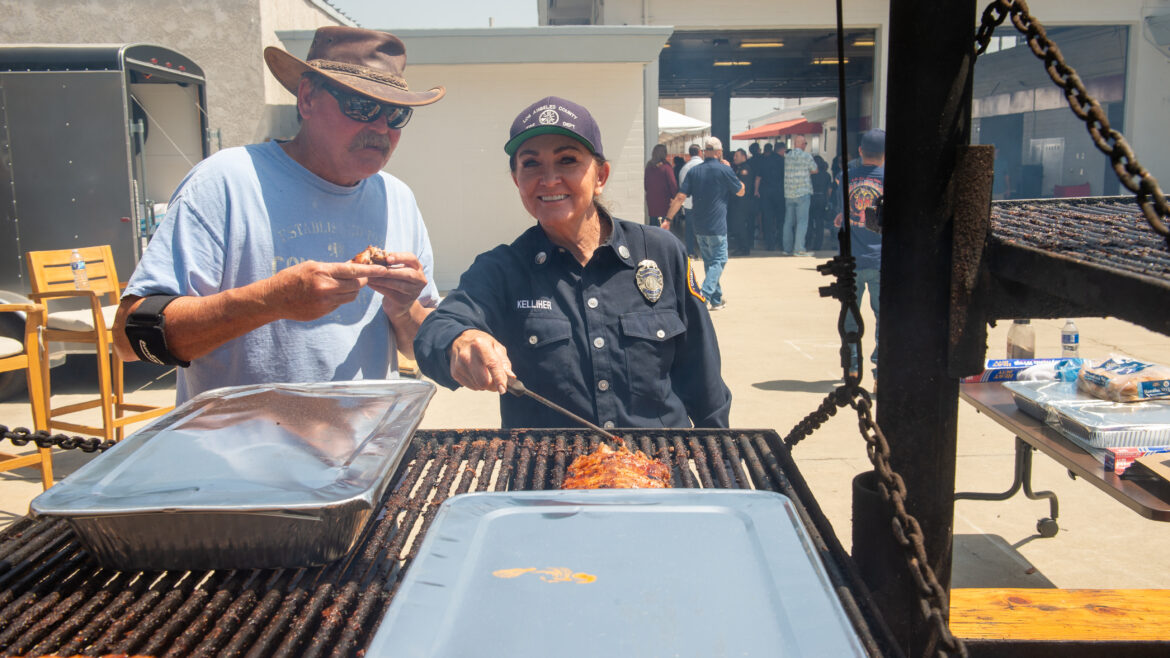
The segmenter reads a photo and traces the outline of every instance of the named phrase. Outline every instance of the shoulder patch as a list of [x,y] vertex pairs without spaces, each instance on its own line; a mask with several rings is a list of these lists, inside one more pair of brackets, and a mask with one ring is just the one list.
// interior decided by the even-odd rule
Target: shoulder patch
[[702,302],[706,304],[706,298],[702,295],[700,286],[697,283],[694,270],[693,260],[688,257],[687,260],[687,284],[688,290],[691,294]]

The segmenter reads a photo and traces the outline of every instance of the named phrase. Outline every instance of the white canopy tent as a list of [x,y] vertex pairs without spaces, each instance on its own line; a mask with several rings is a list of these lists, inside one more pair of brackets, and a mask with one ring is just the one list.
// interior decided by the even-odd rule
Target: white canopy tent
[[658,107],[658,120],[659,142],[667,145],[668,153],[680,153],[686,150],[687,145],[697,138],[701,138],[709,134],[710,123],[660,107]]

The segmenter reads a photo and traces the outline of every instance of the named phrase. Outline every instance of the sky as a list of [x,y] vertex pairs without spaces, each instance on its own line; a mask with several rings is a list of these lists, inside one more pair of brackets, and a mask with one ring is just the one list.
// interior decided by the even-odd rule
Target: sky
[[470,28],[537,26],[537,0],[328,0],[337,8],[363,27],[374,29]]

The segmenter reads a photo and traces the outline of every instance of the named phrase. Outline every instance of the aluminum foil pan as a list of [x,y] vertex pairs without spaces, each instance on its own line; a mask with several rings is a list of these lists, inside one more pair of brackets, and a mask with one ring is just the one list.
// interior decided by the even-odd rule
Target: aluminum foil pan
[[384,493],[435,390],[434,383],[414,380],[367,380],[335,383],[254,385],[223,388],[203,393],[129,437],[31,501],[33,515],[65,517],[102,566],[122,570],[152,570],[298,567],[324,564],[347,554]]
[[1075,406],[1099,401],[1099,399],[1079,390],[1075,381],[1014,381],[1004,382],[1003,386],[1010,392],[1017,407],[1026,414],[1041,421],[1047,421],[1051,405]]
[[1075,382],[1007,382],[1003,385],[1011,392],[1018,408],[1025,413],[1045,422],[1068,438],[1078,440],[1093,448],[1170,446],[1170,400],[1151,400],[1142,402],[1120,403],[1102,400],[1078,390]]

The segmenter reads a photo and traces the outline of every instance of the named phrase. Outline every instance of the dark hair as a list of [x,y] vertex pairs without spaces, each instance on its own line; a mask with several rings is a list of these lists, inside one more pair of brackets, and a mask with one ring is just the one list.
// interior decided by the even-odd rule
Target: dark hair
[[653,147],[651,157],[646,166],[646,170],[650,170],[659,164],[666,161],[667,152],[667,148],[665,144],[658,144]]
[[766,143],[763,148],[763,151],[765,154],[773,152],[774,148],[773,144],[771,143]]
[[761,148],[758,142],[752,142],[749,146],[748,150],[753,156],[760,154]]
[[701,150],[699,146],[695,144],[691,144],[688,149],[688,154],[692,156],[696,156],[700,154]]

